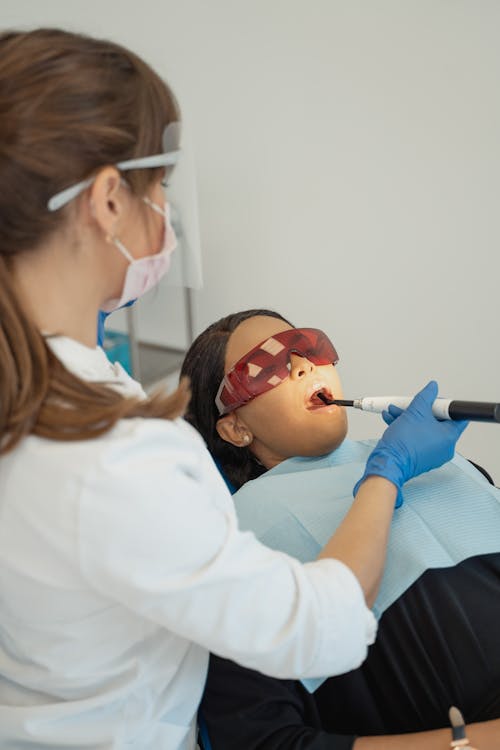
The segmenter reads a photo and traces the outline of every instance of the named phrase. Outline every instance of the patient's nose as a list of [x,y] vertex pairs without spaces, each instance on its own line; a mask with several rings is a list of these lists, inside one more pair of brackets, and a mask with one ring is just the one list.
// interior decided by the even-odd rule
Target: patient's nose
[[291,369],[290,373],[291,377],[296,378],[301,378],[305,376],[310,374],[315,369],[315,365],[311,361],[306,358],[296,354],[292,353],[290,355],[290,361]]

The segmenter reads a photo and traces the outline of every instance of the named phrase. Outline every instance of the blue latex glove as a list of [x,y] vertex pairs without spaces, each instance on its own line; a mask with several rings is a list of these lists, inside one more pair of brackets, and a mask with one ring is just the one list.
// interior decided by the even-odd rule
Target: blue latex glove
[[355,496],[362,481],[372,474],[384,477],[396,485],[398,491],[396,508],[403,504],[402,486],[408,480],[442,465],[453,457],[457,440],[467,426],[468,421],[437,420],[432,413],[432,405],[438,394],[438,384],[432,380],[416,395],[406,410],[390,405],[388,412],[383,412],[383,418],[389,425],[367,460],[366,467],[363,476],[352,491]]

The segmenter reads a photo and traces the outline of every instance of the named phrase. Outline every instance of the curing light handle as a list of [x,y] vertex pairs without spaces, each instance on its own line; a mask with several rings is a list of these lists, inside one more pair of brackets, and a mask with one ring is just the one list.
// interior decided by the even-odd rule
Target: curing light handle
[[450,419],[458,420],[462,419],[476,421],[500,422],[500,403],[461,401],[451,401],[448,410]]
[[[500,403],[463,401],[441,398],[437,398],[434,402],[432,409],[434,416],[439,419],[465,420],[489,422],[500,422]],[[403,409],[407,408],[412,399],[411,397],[395,396],[388,396],[384,397],[366,397],[353,402],[354,407],[367,411],[380,413],[387,409],[389,405],[393,404]]]

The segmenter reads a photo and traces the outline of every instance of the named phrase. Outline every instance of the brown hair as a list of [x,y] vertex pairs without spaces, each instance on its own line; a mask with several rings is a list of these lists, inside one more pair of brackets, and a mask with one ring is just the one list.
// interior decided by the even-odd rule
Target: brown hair
[[[32,252],[63,225],[68,216],[68,208],[51,213],[46,207],[50,196],[87,177],[101,167],[124,160],[161,152],[164,127],[179,118],[178,106],[170,89],[144,61],[117,44],[55,29],[40,29],[29,32],[5,32],[0,37],[0,454],[12,449],[22,437],[30,433],[56,440],[89,439],[108,431],[121,417],[158,417],[172,419],[184,412],[190,395],[185,381],[170,397],[158,393],[147,400],[125,398],[104,384],[88,383],[69,372],[53,353],[16,296],[9,264],[15,254]],[[155,168],[127,172],[127,180],[135,194],[143,195],[149,185],[160,176]]]

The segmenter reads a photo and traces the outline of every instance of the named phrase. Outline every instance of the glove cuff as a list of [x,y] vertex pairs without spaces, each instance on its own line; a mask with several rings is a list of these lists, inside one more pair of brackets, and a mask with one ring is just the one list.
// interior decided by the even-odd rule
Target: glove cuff
[[[397,489],[397,495],[394,508],[399,508],[403,504],[404,500],[402,489],[396,485]],[[364,475],[356,484],[353,490],[353,496],[355,497],[361,484],[363,483],[368,476],[381,476],[379,475],[368,474],[370,475]],[[388,480],[391,481],[393,480]]]
[[376,447],[373,452],[369,456],[363,476],[356,484],[353,490],[353,495],[355,496],[362,482],[369,476],[380,476],[385,478],[394,484],[398,491],[395,506],[397,508],[401,506],[403,501],[402,487],[405,481],[400,468],[396,460],[386,451],[378,451]]

